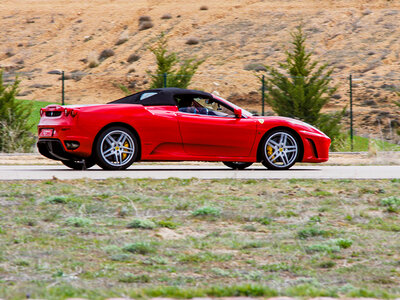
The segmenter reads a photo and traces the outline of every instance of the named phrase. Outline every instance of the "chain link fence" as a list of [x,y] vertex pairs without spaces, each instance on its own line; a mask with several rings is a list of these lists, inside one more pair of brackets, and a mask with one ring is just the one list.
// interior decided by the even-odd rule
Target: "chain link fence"
[[[394,104],[400,100],[400,73],[389,76],[367,76],[349,75],[332,77],[332,85],[338,85],[338,90],[332,97],[331,101],[324,107],[322,111],[333,112],[341,110],[346,107],[346,114],[342,123],[343,127],[349,134],[349,151],[356,150],[353,146],[353,137],[360,137],[371,138],[396,144],[400,144],[400,108]],[[3,77],[5,83],[12,83],[17,75],[21,82],[19,98],[45,101],[53,103],[70,104],[106,103],[124,96],[128,93],[132,93],[149,88],[152,74],[146,73],[139,74],[133,71],[127,73],[111,72],[99,72],[65,71],[53,70],[46,72],[35,70],[28,72],[18,72],[18,70],[5,70]],[[202,90],[216,94],[233,102],[254,113],[261,115],[273,115],[271,108],[265,103],[262,94],[263,86],[261,77],[264,72],[228,72],[224,74],[200,73],[195,74],[191,82],[190,88]],[[163,78],[163,82],[168,86],[168,74],[157,74]],[[381,150],[392,150],[383,146]]]

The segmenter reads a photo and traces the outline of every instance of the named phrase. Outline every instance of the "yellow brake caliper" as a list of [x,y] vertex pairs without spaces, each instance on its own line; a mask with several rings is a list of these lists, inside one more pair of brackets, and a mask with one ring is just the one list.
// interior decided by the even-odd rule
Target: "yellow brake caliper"
[[[124,152],[122,155],[122,159],[125,160],[128,155],[128,154]],[[128,141],[125,141],[124,145],[123,146],[127,148],[129,148],[129,144]]]
[[270,156],[270,159],[274,162],[275,162],[275,158],[273,155],[271,158],[271,156],[273,153],[273,149],[269,144],[267,147],[267,153],[269,158]]

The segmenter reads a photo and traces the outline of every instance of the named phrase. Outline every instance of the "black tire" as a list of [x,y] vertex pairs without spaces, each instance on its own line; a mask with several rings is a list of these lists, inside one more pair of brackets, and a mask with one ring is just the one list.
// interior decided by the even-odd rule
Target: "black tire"
[[93,160],[89,159],[85,159],[80,161],[70,160],[65,160],[61,161],[64,165],[72,169],[77,170],[83,170],[88,169],[95,165],[96,164]]
[[292,132],[288,130],[282,129],[272,130],[262,141],[261,148],[262,164],[269,169],[274,170],[286,170],[292,167],[297,161],[300,154],[300,143]]
[[252,162],[223,162],[223,164],[232,169],[237,170],[242,170],[247,168],[253,164]]
[[124,127],[116,126],[115,127],[111,127],[102,132],[98,138],[95,145],[95,155],[97,163],[100,167],[106,170],[122,170],[128,168],[137,158],[139,151],[138,141],[135,135],[128,129]]

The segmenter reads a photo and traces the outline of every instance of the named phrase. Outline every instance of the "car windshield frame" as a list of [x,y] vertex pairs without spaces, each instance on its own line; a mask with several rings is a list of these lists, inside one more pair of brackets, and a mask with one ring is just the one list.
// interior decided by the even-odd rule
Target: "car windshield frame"
[[212,94],[212,95],[214,99],[222,102],[234,109],[241,109],[242,111],[242,115],[246,117],[252,117],[253,115],[253,114],[246,110],[225,99],[221,97],[214,94]]

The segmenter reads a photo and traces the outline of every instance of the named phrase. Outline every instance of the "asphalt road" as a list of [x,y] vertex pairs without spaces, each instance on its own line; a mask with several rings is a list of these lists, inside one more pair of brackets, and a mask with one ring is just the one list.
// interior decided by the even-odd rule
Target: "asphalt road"
[[26,165],[17,166],[11,165],[6,165],[0,166],[0,180],[44,180],[56,178],[63,180],[79,179],[83,178],[96,179],[119,178],[144,178],[163,179],[173,177],[184,179],[192,178],[207,179],[289,179],[293,178],[300,179],[387,179],[400,178],[400,166],[352,166],[296,165],[292,169],[285,171],[271,171],[260,165],[256,164],[245,170],[238,171],[229,169],[223,165],[210,164],[192,165],[185,164],[181,165],[177,164],[135,164],[128,169],[123,171],[105,171],[97,167],[97,166],[85,171],[75,171],[63,166],[49,165],[50,166]]

